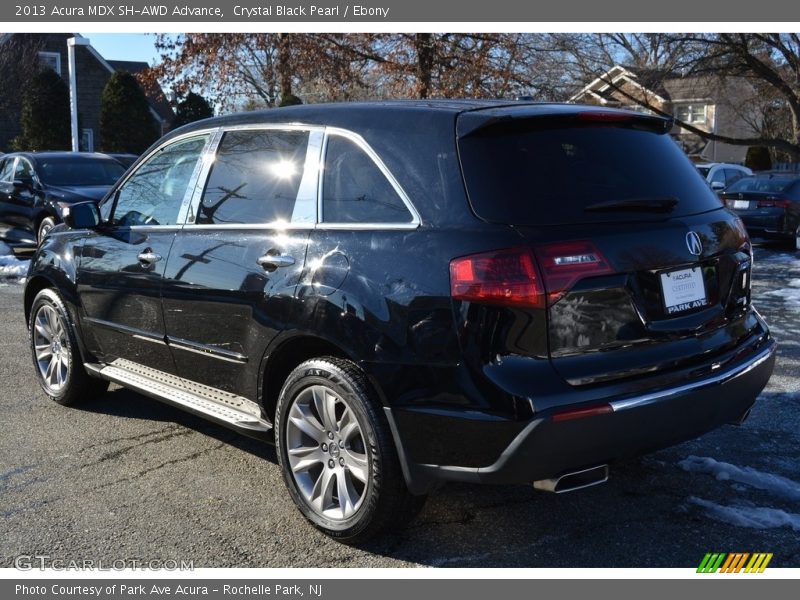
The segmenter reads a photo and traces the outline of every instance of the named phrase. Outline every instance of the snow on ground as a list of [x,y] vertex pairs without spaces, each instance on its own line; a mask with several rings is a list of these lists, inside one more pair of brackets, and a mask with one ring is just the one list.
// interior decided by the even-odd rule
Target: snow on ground
[[22,282],[26,276],[30,262],[29,260],[20,260],[15,257],[10,247],[4,243],[0,241],[0,282],[9,280]]
[[772,493],[778,496],[792,500],[800,500],[800,483],[784,477],[764,472],[748,467],[739,467],[730,463],[720,462],[708,457],[690,456],[677,464],[684,470],[691,473],[704,473],[712,475],[719,481],[729,481],[743,484]]
[[776,528],[787,526],[796,531],[800,531],[800,514],[791,513],[778,509],[766,507],[740,506],[725,506],[703,499],[691,496],[688,501],[705,509],[707,516],[715,520],[737,526],[756,529]]
[[[784,301],[785,304],[790,304],[796,306],[800,306],[800,288],[796,287],[785,288],[766,292],[762,292],[761,296],[772,296],[780,298]],[[799,280],[791,280],[795,282]]]

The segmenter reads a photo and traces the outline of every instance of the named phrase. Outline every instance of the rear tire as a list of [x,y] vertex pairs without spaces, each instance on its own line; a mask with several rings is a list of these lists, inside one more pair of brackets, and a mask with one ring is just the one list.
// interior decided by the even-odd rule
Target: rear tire
[[47,288],[40,291],[34,299],[31,310],[29,328],[29,341],[37,379],[44,393],[52,400],[61,405],[71,405],[97,397],[106,391],[108,387],[107,381],[90,377],[84,369],[75,331],[63,301],[54,289]]
[[387,420],[371,386],[362,370],[350,361],[330,357],[305,361],[290,373],[280,393],[275,415],[275,433],[279,460],[285,481],[293,500],[303,515],[316,527],[329,536],[349,544],[360,543],[387,529],[404,527],[422,507],[425,497],[411,495],[406,486]]

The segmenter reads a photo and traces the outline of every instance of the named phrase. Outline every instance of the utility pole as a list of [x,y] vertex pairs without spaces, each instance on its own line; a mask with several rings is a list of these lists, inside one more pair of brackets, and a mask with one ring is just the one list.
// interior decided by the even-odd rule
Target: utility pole
[[77,153],[80,149],[80,133],[78,127],[78,116],[77,97],[76,74],[75,46],[89,46],[89,39],[82,37],[72,37],[67,40],[68,52],[69,74],[70,107],[71,111],[71,126],[72,150]]

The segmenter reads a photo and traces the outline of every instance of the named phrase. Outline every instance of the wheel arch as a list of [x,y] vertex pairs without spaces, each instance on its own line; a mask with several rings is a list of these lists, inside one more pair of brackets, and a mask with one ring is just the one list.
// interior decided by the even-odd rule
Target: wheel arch
[[275,341],[267,351],[262,359],[258,386],[260,402],[267,418],[274,423],[274,417],[279,395],[285,381],[290,372],[304,361],[323,356],[332,356],[358,362],[349,352],[337,344],[319,336],[307,333],[297,333],[288,337]]

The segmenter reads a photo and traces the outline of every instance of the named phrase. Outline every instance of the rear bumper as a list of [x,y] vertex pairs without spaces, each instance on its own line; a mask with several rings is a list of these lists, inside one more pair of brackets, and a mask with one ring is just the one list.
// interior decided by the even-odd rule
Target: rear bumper
[[[705,376],[646,393],[602,400],[611,406],[612,412],[574,420],[554,421],[551,414],[537,416],[528,422],[491,465],[473,467],[432,464],[410,460],[402,446],[402,436],[398,435],[396,418],[389,407],[385,409],[394,432],[409,487],[413,493],[426,493],[444,481],[459,481],[490,484],[528,483],[587,467],[629,458],[695,438],[722,425],[739,421],[751,407],[771,376],[774,367],[776,343],[768,337],[759,348],[745,357]],[[475,438],[465,443],[481,444],[480,429],[476,428]]]

